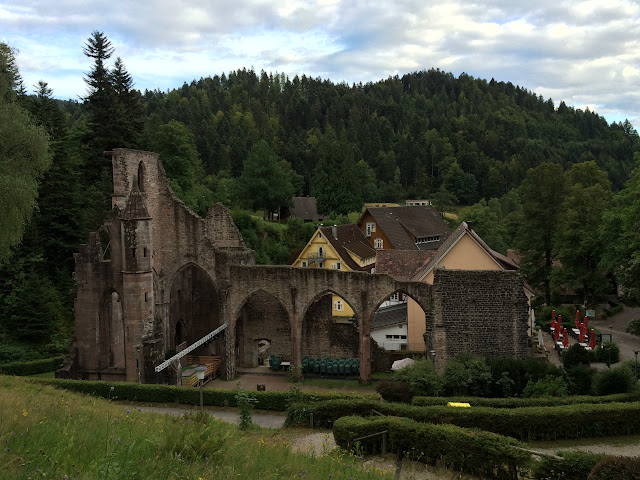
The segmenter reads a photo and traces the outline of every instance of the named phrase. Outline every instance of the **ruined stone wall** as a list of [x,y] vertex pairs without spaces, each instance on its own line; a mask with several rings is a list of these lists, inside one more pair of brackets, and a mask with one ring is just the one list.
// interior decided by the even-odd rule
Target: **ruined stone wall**
[[466,354],[487,357],[501,357],[524,358],[530,354],[527,331],[528,313],[528,304],[523,288],[523,280],[516,272],[504,271],[468,271],[436,269],[433,287],[433,306],[430,313],[431,322],[427,318],[427,332],[425,336],[431,344],[428,349],[436,352],[436,368],[441,370],[446,362],[459,354]]

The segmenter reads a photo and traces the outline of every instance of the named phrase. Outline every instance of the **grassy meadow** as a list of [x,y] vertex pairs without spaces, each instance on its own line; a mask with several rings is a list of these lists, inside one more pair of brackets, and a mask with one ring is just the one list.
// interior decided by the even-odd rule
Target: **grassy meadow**
[[316,458],[292,452],[284,431],[252,427],[245,431],[204,414],[193,413],[180,417],[142,412],[103,399],[80,395],[30,382],[24,378],[0,376],[0,479],[29,479],[42,478],[65,479],[190,479],[194,480],[231,479],[289,479],[296,478],[319,479],[391,479],[393,473],[362,469],[362,463],[352,456],[338,450]]

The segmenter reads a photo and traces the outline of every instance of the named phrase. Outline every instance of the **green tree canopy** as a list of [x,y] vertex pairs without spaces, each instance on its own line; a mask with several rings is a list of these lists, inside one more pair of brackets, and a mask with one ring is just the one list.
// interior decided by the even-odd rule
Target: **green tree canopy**
[[565,176],[561,166],[557,164],[543,162],[538,167],[529,170],[520,188],[522,211],[520,226],[516,240],[518,252],[521,256],[521,270],[526,279],[534,286],[541,288],[544,292],[547,303],[551,304],[551,276],[554,257],[554,249],[555,231],[558,225],[558,218],[565,188]]
[[263,210],[265,219],[282,207],[290,205],[293,197],[294,191],[290,176],[283,167],[283,162],[273,151],[265,140],[261,140],[252,147],[244,163],[243,171],[237,182],[238,196],[241,202],[249,208]]

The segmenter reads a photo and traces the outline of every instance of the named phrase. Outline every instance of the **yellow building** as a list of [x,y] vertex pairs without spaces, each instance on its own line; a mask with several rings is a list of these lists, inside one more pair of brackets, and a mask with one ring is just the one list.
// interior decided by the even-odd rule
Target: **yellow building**
[[[376,252],[356,224],[352,224],[318,228],[303,250],[294,262],[293,266],[304,268],[324,268],[345,271],[363,271],[372,272],[374,268]],[[347,320],[355,315],[349,304],[337,295],[333,295],[332,302],[332,314],[337,320],[342,319]]]

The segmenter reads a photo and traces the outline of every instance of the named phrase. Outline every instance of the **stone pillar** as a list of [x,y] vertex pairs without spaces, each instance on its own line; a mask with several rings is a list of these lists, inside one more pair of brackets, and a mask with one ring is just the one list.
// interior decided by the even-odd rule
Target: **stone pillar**
[[369,384],[371,381],[371,325],[373,318],[375,312],[367,305],[367,291],[361,291],[361,307],[356,315],[359,320],[359,347],[360,369],[360,375],[359,382],[362,384]]
[[302,366],[302,318],[298,315],[289,313],[291,320],[292,318],[291,327],[291,356],[292,376],[292,380],[295,382],[299,382],[303,381]]
[[224,367],[227,380],[232,380],[235,376],[236,372],[235,365],[236,360],[235,351],[235,322],[232,322],[230,305],[229,304],[230,299],[229,290],[225,289],[221,289],[219,293],[219,302],[220,316],[222,323],[226,323],[227,327],[224,331],[225,355],[225,363]]

